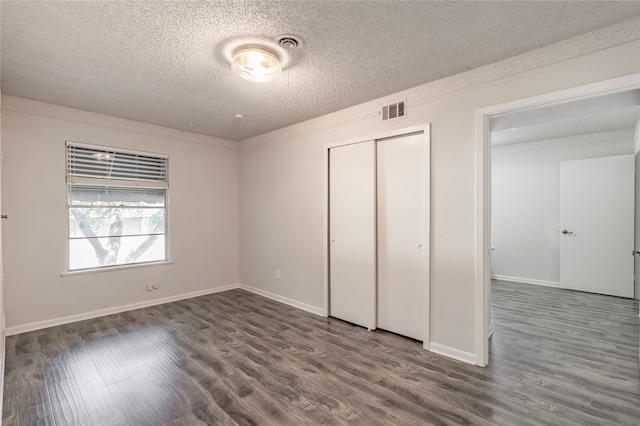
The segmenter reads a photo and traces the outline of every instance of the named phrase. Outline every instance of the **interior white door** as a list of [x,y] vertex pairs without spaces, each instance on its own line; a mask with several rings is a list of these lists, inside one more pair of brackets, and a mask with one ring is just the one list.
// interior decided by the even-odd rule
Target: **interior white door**
[[423,341],[423,297],[425,277],[425,204],[427,184],[425,170],[425,135],[421,133],[377,141],[377,210],[378,262],[377,327],[419,340]]
[[332,148],[329,152],[329,203],[330,315],[337,318],[372,329],[375,328],[376,256],[375,193],[375,145],[374,141],[360,143]]
[[560,285],[565,288],[590,292],[632,298],[633,294],[634,269],[632,252],[634,245],[634,155],[623,155],[562,162],[560,170]]

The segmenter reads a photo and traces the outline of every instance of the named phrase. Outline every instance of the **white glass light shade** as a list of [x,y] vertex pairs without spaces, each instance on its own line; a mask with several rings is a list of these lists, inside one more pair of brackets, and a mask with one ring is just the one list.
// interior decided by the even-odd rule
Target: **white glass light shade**
[[258,48],[247,48],[236,51],[233,57],[232,64],[233,70],[246,80],[256,82],[266,82],[271,80],[277,76],[281,70],[280,62],[277,56],[266,50]]

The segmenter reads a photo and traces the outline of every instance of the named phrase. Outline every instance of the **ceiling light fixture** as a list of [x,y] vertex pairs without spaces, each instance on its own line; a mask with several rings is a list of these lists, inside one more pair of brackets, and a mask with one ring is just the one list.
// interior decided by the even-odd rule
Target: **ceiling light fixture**
[[232,69],[242,78],[249,81],[258,82],[268,82],[278,76],[281,71],[281,66],[279,57],[275,54],[263,48],[253,47],[244,47],[236,51],[233,56],[232,63]]

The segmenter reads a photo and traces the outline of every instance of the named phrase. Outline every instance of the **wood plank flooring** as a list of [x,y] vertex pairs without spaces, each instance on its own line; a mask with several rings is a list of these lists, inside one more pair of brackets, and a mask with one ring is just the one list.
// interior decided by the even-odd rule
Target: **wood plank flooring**
[[424,351],[418,342],[379,330],[372,332],[335,319],[322,318],[241,290],[235,290],[8,337],[7,342],[3,425],[288,425],[416,425],[640,425],[640,378],[638,370],[639,325],[637,301],[529,285],[495,282],[493,288],[493,325],[495,333],[491,341],[489,368],[475,367]]

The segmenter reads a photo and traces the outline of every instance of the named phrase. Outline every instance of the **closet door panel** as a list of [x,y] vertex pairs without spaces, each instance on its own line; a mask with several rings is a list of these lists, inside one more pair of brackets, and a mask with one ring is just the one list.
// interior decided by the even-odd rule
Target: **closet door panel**
[[375,176],[375,141],[361,143],[331,148],[329,154],[329,201],[330,315],[337,318],[371,329],[375,328],[376,267]]
[[425,210],[427,187],[425,168],[425,134],[415,134],[391,139],[377,141],[377,214],[378,262],[377,327],[423,341],[425,262]]

